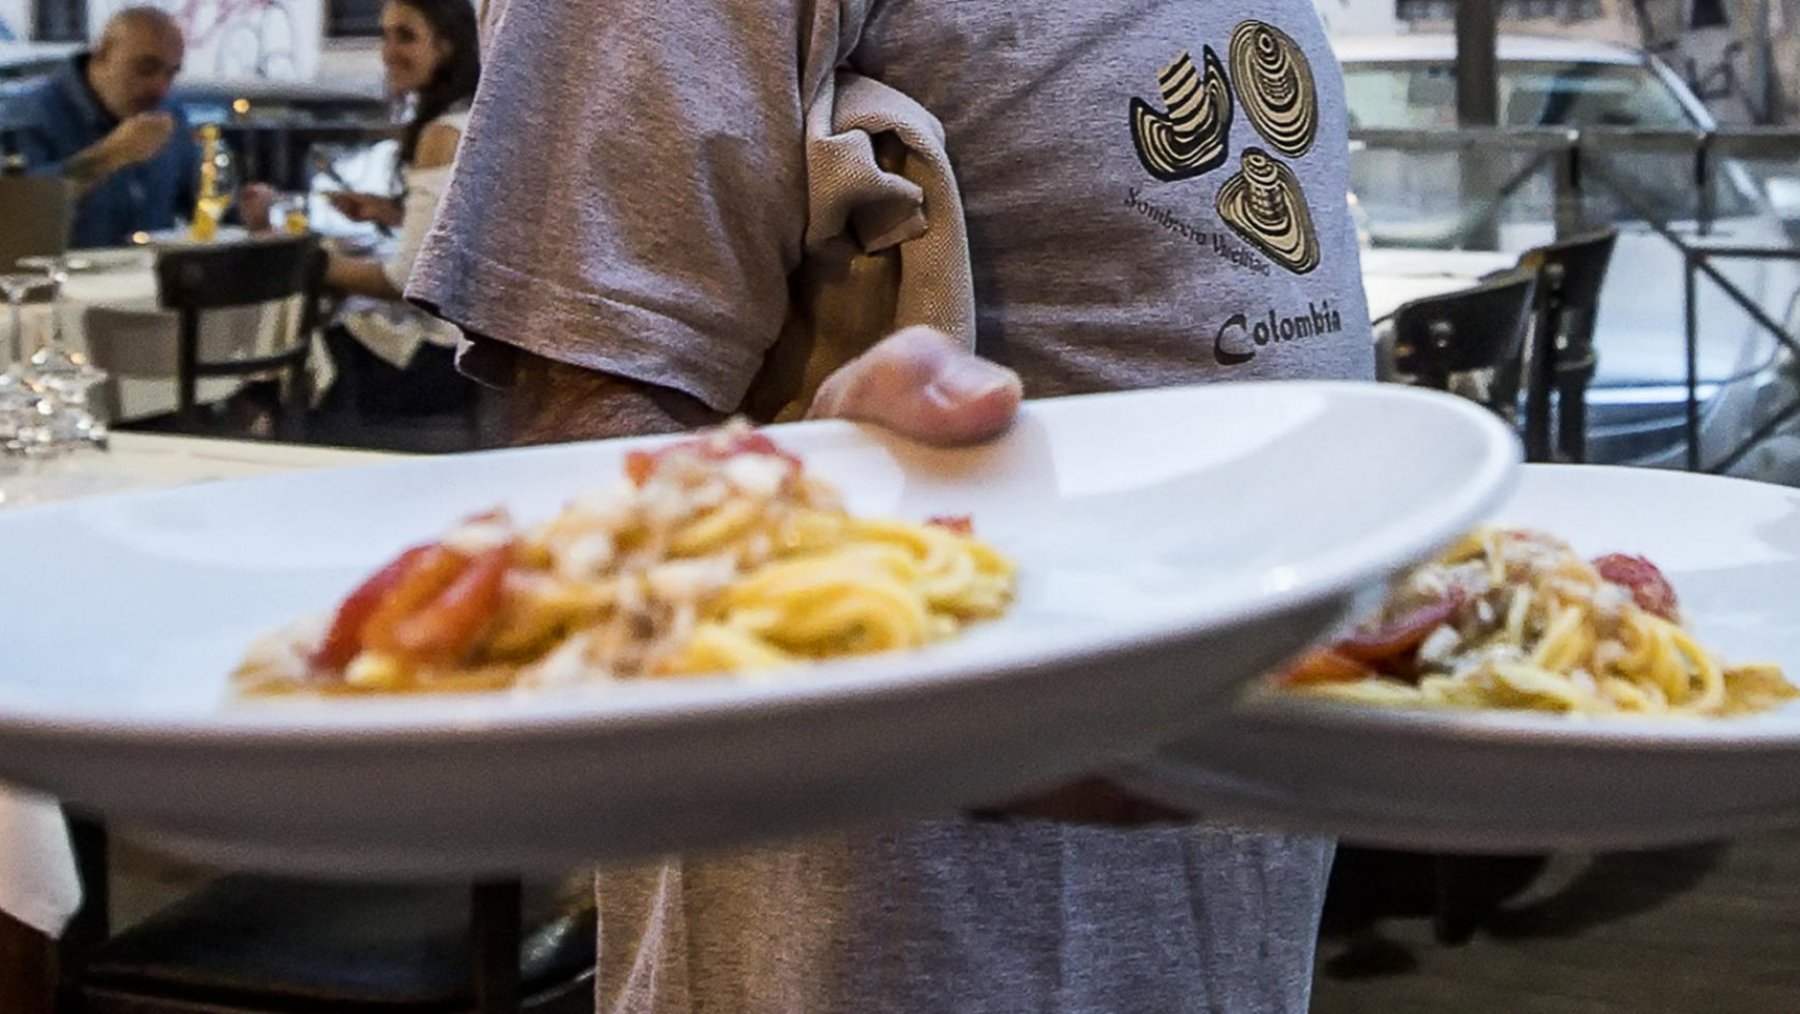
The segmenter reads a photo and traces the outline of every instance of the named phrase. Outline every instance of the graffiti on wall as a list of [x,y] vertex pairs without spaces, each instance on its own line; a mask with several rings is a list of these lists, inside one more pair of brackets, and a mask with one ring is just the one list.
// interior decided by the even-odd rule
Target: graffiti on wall
[[31,5],[29,0],[0,0],[0,43],[30,38],[31,14]]
[[[232,78],[311,79],[316,73],[321,36],[321,4],[315,0],[149,0],[170,13],[182,27],[188,45],[183,75],[194,78]],[[95,32],[115,10],[145,0],[89,0],[89,24]]]

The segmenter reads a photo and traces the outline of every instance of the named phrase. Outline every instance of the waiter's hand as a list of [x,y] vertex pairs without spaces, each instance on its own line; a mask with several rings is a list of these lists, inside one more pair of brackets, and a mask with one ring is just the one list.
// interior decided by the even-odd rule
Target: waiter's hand
[[942,332],[928,327],[909,327],[890,336],[825,379],[807,415],[813,418],[846,418],[874,423],[923,442],[944,445],[973,443],[999,435],[1009,427],[1020,405],[1022,390],[1018,376],[1009,369],[974,355]]

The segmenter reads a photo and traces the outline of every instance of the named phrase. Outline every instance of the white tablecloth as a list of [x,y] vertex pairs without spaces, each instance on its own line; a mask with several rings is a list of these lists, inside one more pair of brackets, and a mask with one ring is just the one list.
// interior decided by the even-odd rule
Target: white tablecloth
[[[72,251],[71,262],[83,268],[71,272],[64,286],[60,320],[64,342],[109,371],[142,375],[117,377],[116,419],[136,419],[172,411],[176,404],[174,374],[177,316],[159,308],[153,249]],[[202,342],[212,357],[216,348],[270,346],[285,312],[297,313],[299,308],[276,305],[214,310],[203,317]],[[27,349],[32,348],[48,331],[52,316],[51,303],[30,303],[26,308]],[[228,396],[241,382],[227,378],[203,380],[200,390],[202,401]],[[0,348],[0,365],[10,360],[10,348]]]
[[[42,474],[22,481],[0,480],[0,488],[25,503],[142,488],[388,460],[391,455],[329,448],[146,435],[115,434],[110,453],[92,452],[60,462]],[[0,910],[48,936],[58,936],[80,904],[81,890],[63,816],[55,801],[16,789],[0,788]]]
[[1404,303],[1472,286],[1486,275],[1513,267],[1517,262],[1516,255],[1486,251],[1447,251],[1383,248],[1361,250],[1363,279],[1371,320],[1383,320]]

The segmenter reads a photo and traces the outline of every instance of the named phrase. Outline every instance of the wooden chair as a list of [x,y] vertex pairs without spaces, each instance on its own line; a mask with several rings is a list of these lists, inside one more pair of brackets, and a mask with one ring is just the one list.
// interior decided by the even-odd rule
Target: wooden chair
[[73,216],[74,194],[71,184],[67,180],[29,177],[0,177],[0,271],[12,271],[19,259],[34,256],[52,256],[64,253],[68,245]]
[[1513,271],[1488,279],[1474,287],[1404,303],[1391,315],[1394,372],[1418,385],[1470,395],[1510,422],[1517,417],[1519,365],[1536,289],[1535,275]]
[[[208,435],[258,435],[234,430],[233,420],[203,399],[201,383],[221,378],[244,382],[275,377],[281,381],[272,404],[275,436],[300,437],[310,393],[308,362],[321,321],[319,298],[326,258],[315,236],[267,239],[161,252],[156,261],[159,306],[174,313],[174,348],[166,345],[166,317],[98,308],[88,312],[87,330],[94,363],[120,379],[174,378],[177,409],[167,416],[135,421],[117,428]],[[257,328],[258,312],[282,315],[275,328]]]
[[1527,461],[1585,462],[1586,458],[1586,395],[1598,364],[1593,338],[1599,300],[1618,232],[1610,227],[1529,250],[1520,257],[1519,269],[1533,273],[1539,278],[1531,337],[1525,357],[1527,407],[1524,432]]
[[524,889],[517,879],[430,883],[329,882],[246,874],[227,874],[202,885],[180,901],[113,935],[106,932],[105,831],[95,823],[72,820],[89,901],[66,937],[60,1014],[289,1014],[302,1011],[339,1011],[360,1014],[508,1014],[590,1014],[597,924],[592,904],[548,904],[534,888],[529,926],[525,921]]

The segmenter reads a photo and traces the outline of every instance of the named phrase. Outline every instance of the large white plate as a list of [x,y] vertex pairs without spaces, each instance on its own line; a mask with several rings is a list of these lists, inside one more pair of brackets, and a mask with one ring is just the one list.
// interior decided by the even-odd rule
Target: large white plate
[[465,515],[501,500],[525,518],[546,516],[574,492],[614,480],[631,441],[539,448],[214,484],[0,514],[0,548],[13,592],[0,621],[0,774],[153,830],[188,850],[240,863],[356,873],[408,873],[547,866],[705,845],[972,804],[1144,752],[1172,739],[1257,673],[1341,619],[1349,597],[1438,547],[1500,499],[1516,471],[1512,437],[1479,409],[1450,397],[1377,385],[1256,384],[1034,402],[1005,439],[977,449],[929,450],[843,422],[782,426],[776,437],[845,490],[854,511],[908,517],[965,512],[1021,566],[1020,599],[1006,618],[926,651],[842,662],[760,679],[710,678],[520,694],[228,704],[225,676],[255,634],[330,604],[383,559]]
[[[1221,816],[1336,834],[1361,843],[1480,852],[1644,847],[1717,838],[1800,823],[1800,706],[1738,720],[1575,719],[1537,714],[1389,710],[1257,695],[1197,735],[1128,774],[1138,789]],[[1533,526],[1564,536],[1586,555],[1618,551],[1645,555],[1665,569],[1701,641],[1733,661],[1772,660],[1800,678],[1800,490],[1727,478],[1617,467],[1525,466],[1518,489],[1496,520]]]

